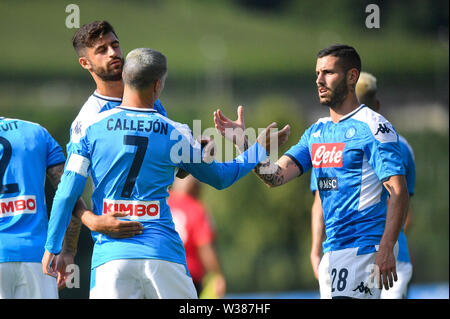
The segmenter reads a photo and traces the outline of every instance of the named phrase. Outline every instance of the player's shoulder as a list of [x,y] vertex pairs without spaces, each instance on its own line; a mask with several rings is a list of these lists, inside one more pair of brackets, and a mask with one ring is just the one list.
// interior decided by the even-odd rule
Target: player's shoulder
[[363,104],[353,112],[349,117],[358,122],[363,126],[368,127],[371,135],[377,140],[382,143],[393,142],[398,142],[398,135],[395,130],[392,124],[382,115],[376,112],[367,106]]
[[332,121],[331,117],[324,117],[320,118],[314,123],[310,126],[310,129],[313,130],[323,127],[323,126]]
[[81,108],[78,114],[72,124],[72,128],[77,125],[78,122],[88,121],[97,114],[101,112],[105,107],[105,105],[111,105],[120,104],[121,100],[120,98],[108,97],[101,95],[95,91],[86,101]]
[[321,118],[320,118],[315,122],[307,128],[306,132],[309,136],[310,135],[317,137],[320,136],[321,129],[328,123],[331,122],[331,117],[323,117]]
[[401,147],[403,152],[405,153],[409,153],[414,160],[414,153],[413,149],[406,139],[406,138],[401,135],[399,135],[399,143]]
[[89,128],[100,122],[106,118],[123,111],[122,109],[118,108],[114,108],[100,113],[95,113],[91,115],[91,117],[76,122],[72,127],[71,141],[77,144],[80,140],[86,133]]
[[192,138],[192,132],[189,126],[186,124],[175,121],[159,113],[155,113],[156,116],[163,121],[168,124],[169,128],[169,132],[172,134],[176,133],[180,134],[189,138]]
[[46,128],[39,123],[25,120],[21,119],[12,118],[0,117],[0,125],[3,123],[4,126],[11,129],[18,128],[20,133],[20,134],[24,134],[26,132],[31,132],[38,133],[49,134],[49,133]]

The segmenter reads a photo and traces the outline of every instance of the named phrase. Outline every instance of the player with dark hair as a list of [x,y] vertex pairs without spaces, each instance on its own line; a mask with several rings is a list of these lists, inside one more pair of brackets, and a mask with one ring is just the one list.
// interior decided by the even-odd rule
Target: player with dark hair
[[[270,187],[282,185],[312,169],[314,173],[322,204],[327,238],[329,267],[327,272],[330,277],[332,298],[380,298],[382,285],[388,290],[397,279],[396,266],[397,240],[408,208],[408,195],[398,136],[391,124],[383,117],[366,106],[359,103],[355,90],[361,69],[361,59],[355,49],[347,45],[334,45],[320,51],[317,56],[316,71],[316,82],[320,103],[329,108],[330,117],[320,119],[305,131],[298,144],[294,145],[275,163],[269,161],[261,163],[255,168],[255,173]],[[241,107],[236,121],[230,121],[219,109],[214,115],[216,127],[224,136],[226,128],[238,128],[242,133],[245,129]],[[386,197],[390,197],[388,205]]]
[[[92,22],[84,25],[76,31],[72,39],[73,48],[77,54],[79,64],[90,73],[96,84],[96,90],[88,99],[82,107],[76,118],[72,123],[70,133],[72,139],[74,131],[77,135],[91,118],[104,111],[109,110],[121,104],[124,87],[122,78],[123,56],[118,37],[113,27],[109,22],[103,20]],[[97,216],[86,209],[81,213],[77,213],[82,222],[92,231],[107,233],[112,236],[132,236],[142,231],[142,226],[139,222],[124,221],[114,218],[122,216],[124,214],[117,213],[105,216]],[[158,98],[153,107],[159,113],[166,116],[166,112]],[[68,148],[72,145],[70,142],[67,146],[67,153],[72,151]]]
[[175,122],[155,111],[153,106],[163,89],[167,74],[167,64],[165,56],[157,51],[145,48],[132,50],[127,56],[123,72],[125,86],[122,105],[96,115],[79,131],[73,134],[67,164],[53,204],[45,252],[42,262],[44,274],[55,275],[49,266],[54,257],[61,249],[62,238],[70,218],[70,210],[83,190],[90,170],[95,187],[92,198],[94,205],[94,214],[107,215],[114,211],[124,212],[127,220],[139,221],[144,227],[142,234],[127,238],[119,239],[93,232],[95,242],[92,260],[91,287],[90,298],[198,298],[186,264],[185,250],[173,223],[170,208],[167,203],[168,188],[172,183],[178,169],[182,168],[201,181],[220,189],[228,187],[251,171],[260,161],[267,158],[266,148],[271,139],[277,139],[279,146],[285,143],[289,134],[289,125],[278,132],[269,132],[276,124],[272,123],[258,138],[256,143],[232,162],[220,163],[213,161],[203,162],[205,154],[200,144],[194,140],[188,126]]
[[[312,245],[310,257],[315,277],[319,280],[320,294],[322,299],[326,299],[331,298],[331,283],[327,269],[327,257],[321,263],[321,255],[327,252],[329,248],[326,244],[322,246],[324,239],[324,224],[322,207],[319,193],[317,189],[317,182],[314,173],[311,176],[311,184],[310,188],[314,195],[314,200],[311,211]],[[388,290],[382,289],[381,296],[382,299],[396,299],[405,298],[407,294],[408,283],[412,275],[412,266],[410,259],[406,237],[402,228],[399,236],[398,243],[399,250],[396,268],[398,279],[392,288]],[[373,75],[362,71],[356,86],[356,93],[359,101],[378,113],[380,107],[380,102],[376,95],[377,91],[377,80]],[[408,192],[412,197],[415,186],[415,170],[414,155],[412,149],[404,137],[399,136],[399,140],[405,169]],[[409,206],[406,221],[411,218],[411,211]]]

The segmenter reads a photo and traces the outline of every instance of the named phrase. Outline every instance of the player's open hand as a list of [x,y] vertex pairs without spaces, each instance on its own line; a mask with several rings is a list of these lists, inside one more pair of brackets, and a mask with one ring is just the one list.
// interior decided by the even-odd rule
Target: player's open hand
[[214,112],[214,121],[216,129],[221,133],[221,135],[238,147],[243,152],[246,148],[247,141],[244,133],[245,129],[244,112],[243,106],[238,106],[237,111],[237,120],[233,121],[224,115],[220,109]]
[[128,214],[124,212],[114,212],[110,214],[105,214],[98,216],[94,216],[95,219],[94,222],[89,225],[90,230],[104,234],[114,238],[126,238],[134,236],[142,233],[143,226],[140,222],[134,221],[126,221],[117,219],[121,217],[126,217]]
[[278,131],[277,127],[277,123],[273,122],[263,130],[257,139],[257,142],[265,148],[268,153],[272,150],[276,149],[286,143],[290,134],[290,126],[286,125],[282,130]]

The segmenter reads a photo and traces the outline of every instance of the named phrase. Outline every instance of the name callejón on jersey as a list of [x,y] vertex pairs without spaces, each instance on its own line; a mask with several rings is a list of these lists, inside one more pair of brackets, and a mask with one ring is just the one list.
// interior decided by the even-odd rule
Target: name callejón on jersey
[[161,122],[159,119],[155,120],[141,120],[129,119],[115,118],[111,118],[107,120],[106,125],[107,130],[111,131],[114,130],[121,130],[143,132],[152,132],[161,134],[166,135],[168,134],[168,123]]

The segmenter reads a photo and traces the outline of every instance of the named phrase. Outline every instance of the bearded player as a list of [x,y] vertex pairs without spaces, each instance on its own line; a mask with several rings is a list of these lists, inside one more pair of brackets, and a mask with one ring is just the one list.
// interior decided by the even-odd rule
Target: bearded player
[[[330,116],[319,120],[307,129],[297,144],[293,146],[275,163],[268,161],[255,167],[255,172],[268,187],[280,186],[305,173],[311,168],[314,172],[323,208],[326,237],[325,243],[330,248],[323,258],[328,258],[329,266],[326,272],[330,278],[332,298],[358,298],[379,299],[383,284],[385,289],[392,288],[397,278],[396,268],[397,240],[406,215],[408,204],[408,194],[398,135],[391,124],[382,116],[358,101],[355,89],[361,70],[361,58],[353,47],[346,45],[334,45],[319,51],[317,56],[316,71],[316,82],[320,103],[329,108]],[[245,127],[242,108],[239,108],[237,121],[231,121],[219,109],[214,115],[216,127],[227,139],[226,128],[242,132]],[[247,142],[239,145],[244,149]]]

